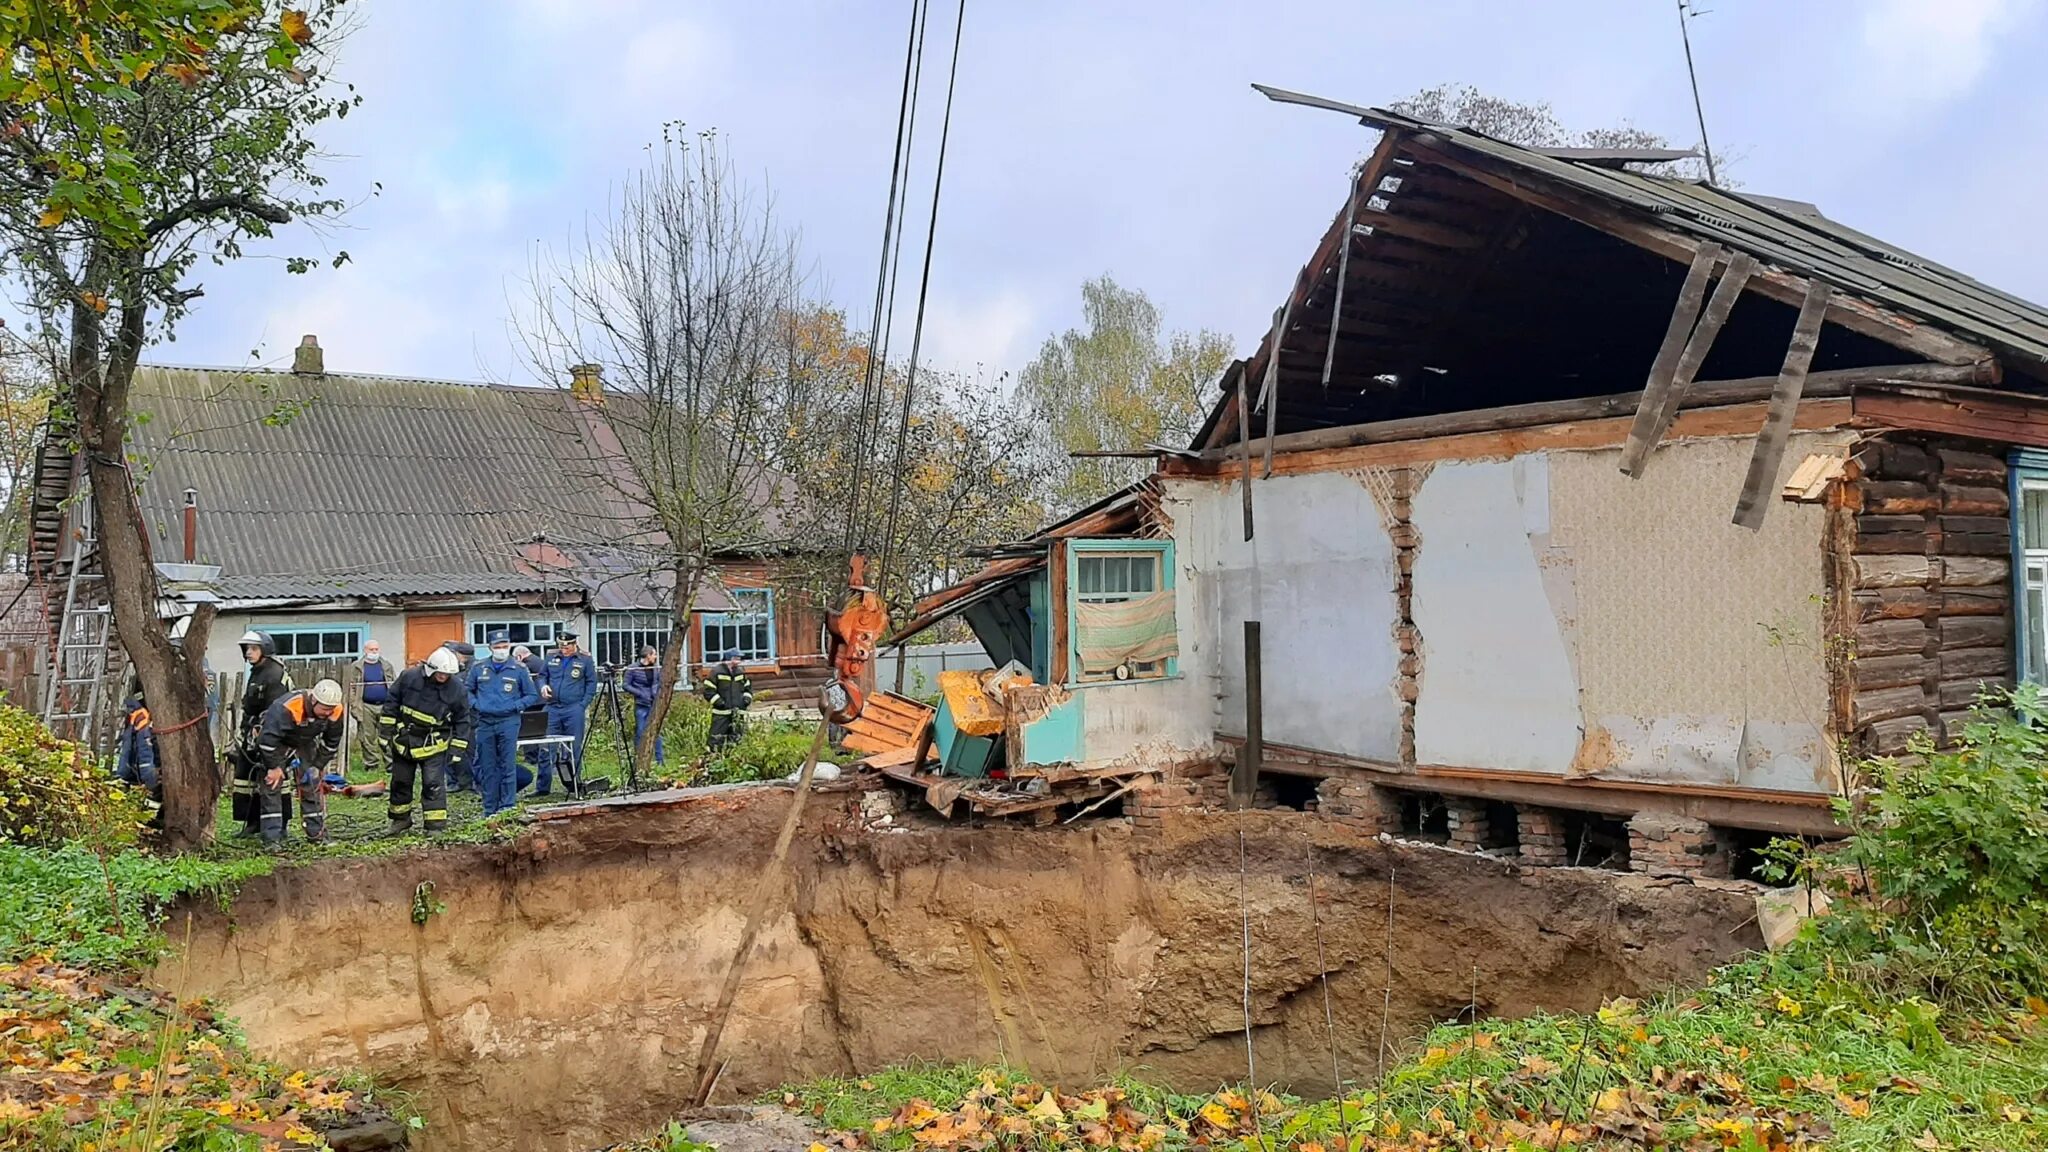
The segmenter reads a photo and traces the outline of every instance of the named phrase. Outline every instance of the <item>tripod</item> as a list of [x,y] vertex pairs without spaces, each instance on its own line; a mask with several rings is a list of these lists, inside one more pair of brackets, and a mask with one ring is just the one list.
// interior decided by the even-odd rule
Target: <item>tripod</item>
[[625,773],[627,791],[637,791],[639,786],[637,746],[633,727],[627,720],[618,683],[618,667],[607,665],[601,669],[598,692],[593,698],[591,707],[601,722],[607,713],[618,735],[618,744]]

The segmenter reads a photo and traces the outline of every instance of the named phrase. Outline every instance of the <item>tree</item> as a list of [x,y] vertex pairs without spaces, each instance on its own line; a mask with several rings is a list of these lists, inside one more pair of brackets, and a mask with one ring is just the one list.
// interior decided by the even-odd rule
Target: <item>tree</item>
[[[211,611],[195,614],[181,649],[157,614],[158,588],[126,444],[132,378],[145,347],[168,334],[204,290],[189,279],[200,261],[226,262],[289,221],[330,216],[344,205],[321,195],[313,128],[359,103],[352,89],[336,90],[319,68],[322,45],[336,37],[343,0],[307,0],[304,10],[260,0],[74,0],[69,3],[4,7],[28,38],[14,41],[0,144],[0,245],[27,307],[65,349],[53,426],[70,428],[87,471],[100,552],[115,628],[158,720],[167,839],[174,848],[195,845],[209,837],[219,785],[204,716],[203,652]],[[289,271],[308,271],[315,259],[287,257]]]
[[[1566,129],[1547,101],[1522,103],[1484,93],[1471,86],[1442,84],[1422,90],[1390,106],[1392,110],[1421,120],[1461,126],[1502,141],[1530,147],[1582,147],[1628,149],[1665,149],[1674,147],[1666,137],[1625,122],[1614,127],[1579,130]],[[1704,179],[1704,161],[1693,159],[1673,162],[1633,165],[1636,171],[1689,179]]]
[[1020,377],[1020,395],[1041,436],[1039,447],[1053,505],[1068,508],[1087,504],[1140,478],[1147,468],[1142,461],[1105,458],[1072,458],[1071,453],[1143,449],[1154,442],[1177,447],[1190,441],[1207,411],[1205,392],[1232,358],[1229,339],[1213,331],[1175,332],[1162,344],[1160,313],[1144,293],[1122,288],[1106,275],[1082,285],[1085,330],[1074,329],[1047,340]]
[[[795,237],[781,227],[768,200],[743,186],[713,132],[688,133],[679,122],[664,126],[662,142],[570,253],[536,263],[531,311],[518,325],[533,370],[572,389],[571,411],[588,458],[575,463],[608,491],[614,514],[581,544],[610,551],[635,573],[654,578],[668,592],[671,629],[662,660],[664,682],[673,684],[681,673],[691,605],[718,556],[764,550],[783,542],[777,510],[790,502],[788,483],[775,466],[790,433],[800,318],[809,312]],[[672,698],[660,693],[636,753],[647,764]],[[574,390],[602,374],[603,394]]]

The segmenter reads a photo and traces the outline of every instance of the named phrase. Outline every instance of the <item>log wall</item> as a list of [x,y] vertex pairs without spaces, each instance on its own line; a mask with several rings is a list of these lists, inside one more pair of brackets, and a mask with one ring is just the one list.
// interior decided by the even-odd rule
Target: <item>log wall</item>
[[2002,446],[1911,433],[1887,433],[1858,443],[1835,498],[1829,531],[1834,637],[1835,706],[1840,730],[1850,734],[1852,751],[1864,755],[1901,754],[1915,735],[1926,731],[1945,742],[1957,736],[1971,704],[1984,687],[2011,685],[2014,672],[2009,496]]

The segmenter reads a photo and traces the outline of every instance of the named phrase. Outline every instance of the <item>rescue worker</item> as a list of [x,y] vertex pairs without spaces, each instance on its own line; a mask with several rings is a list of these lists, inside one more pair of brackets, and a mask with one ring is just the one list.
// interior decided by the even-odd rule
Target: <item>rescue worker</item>
[[162,794],[155,740],[150,713],[139,696],[131,696],[123,707],[123,721],[117,745],[115,775],[120,781],[144,787],[150,795],[149,806],[153,811],[160,807]]
[[383,659],[380,642],[370,639],[363,646],[361,659],[355,663],[350,703],[356,743],[360,744],[364,771],[377,776],[386,775],[389,770],[388,757],[378,736],[379,714],[389,700],[400,669]]
[[[476,757],[472,754],[463,758],[459,763],[450,762],[450,792],[478,792],[473,771]],[[474,653],[473,645],[460,641],[447,641],[441,647],[452,653],[457,659],[456,681],[467,690],[469,673]]]
[[558,765],[565,790],[574,790],[580,786],[582,759],[588,707],[595,690],[597,671],[594,658],[580,650],[580,638],[576,632],[563,632],[558,635],[559,648],[545,664],[545,681],[540,691],[547,704],[548,736],[573,736],[573,742],[566,747],[559,744],[549,745],[540,762],[535,796],[548,796],[552,789],[552,777]]
[[[626,670],[622,678],[623,689],[634,699],[634,748],[637,754],[641,734],[646,728],[661,680],[657,650],[651,645],[642,647],[639,662]],[[652,753],[656,764],[665,764],[661,735],[657,734]]]
[[234,754],[236,775],[232,808],[233,817],[242,822],[242,835],[253,836],[260,832],[257,778],[261,762],[257,749],[257,737],[271,706],[294,688],[284,663],[277,658],[275,640],[266,632],[250,629],[239,640],[248,667],[247,680],[241,701],[239,741]]
[[700,686],[701,695],[712,704],[712,718],[708,746],[711,752],[718,752],[737,742],[742,728],[740,716],[749,706],[753,698],[751,680],[742,669],[739,651],[729,649]]
[[447,827],[447,786],[450,769],[468,760],[474,719],[469,695],[460,678],[458,656],[446,647],[434,650],[423,663],[401,673],[379,717],[378,742],[384,746],[392,764],[386,836],[400,836],[411,830],[415,776],[419,783],[419,796],[427,835],[437,835]]
[[262,841],[274,847],[285,841],[287,791],[297,788],[306,839],[313,844],[325,843],[325,799],[322,784],[323,772],[341,745],[345,714],[345,697],[340,683],[323,678],[311,689],[292,692],[275,701],[265,715],[256,743],[262,771],[258,789]]
[[500,629],[488,633],[489,659],[476,661],[469,672],[468,685],[475,712],[476,779],[486,817],[513,806],[516,796],[515,780],[520,712],[540,706],[541,696],[529,672],[512,655],[508,631]]

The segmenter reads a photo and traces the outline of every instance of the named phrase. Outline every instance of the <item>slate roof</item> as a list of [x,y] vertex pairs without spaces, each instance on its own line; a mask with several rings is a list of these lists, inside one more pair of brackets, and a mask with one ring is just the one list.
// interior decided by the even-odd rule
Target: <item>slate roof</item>
[[[665,601],[667,581],[640,576],[651,547],[659,545],[607,475],[614,464],[590,448],[593,439],[574,399],[561,390],[377,376],[143,366],[136,374],[132,409],[148,415],[134,429],[141,499],[158,559],[177,558],[182,546],[182,494],[188,486],[199,492],[198,560],[222,565],[221,592],[232,599],[567,594],[606,609],[655,608]],[[699,607],[716,609],[730,602],[715,588],[700,596]]]

